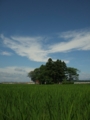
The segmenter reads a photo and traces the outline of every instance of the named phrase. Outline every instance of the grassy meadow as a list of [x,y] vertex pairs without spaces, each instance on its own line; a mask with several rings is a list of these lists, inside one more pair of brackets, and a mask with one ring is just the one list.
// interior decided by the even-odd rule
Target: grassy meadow
[[7,84],[0,84],[0,120],[90,120],[90,85],[73,85],[75,84],[69,85],[31,85],[21,84],[23,85],[17,84],[11,84],[13,85]]

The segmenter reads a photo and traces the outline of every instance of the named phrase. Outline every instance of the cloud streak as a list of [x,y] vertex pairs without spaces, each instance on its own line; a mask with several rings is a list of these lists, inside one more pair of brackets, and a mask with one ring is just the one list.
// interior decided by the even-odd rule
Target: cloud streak
[[24,74],[25,72],[25,74],[29,72],[31,70],[33,70],[33,68],[25,67],[12,66],[10,67],[8,67],[0,68],[0,72],[4,72],[2,73],[6,72],[5,73],[18,74]]
[[12,53],[5,51],[1,51],[0,53],[1,55],[10,56],[12,55]]
[[5,45],[16,52],[17,54],[21,56],[25,56],[29,58],[29,59],[33,61],[42,62],[43,60],[43,62],[47,61],[48,57],[47,56],[47,51],[45,50],[43,50],[43,46],[41,42],[42,39],[43,41],[43,38],[41,37],[32,37],[34,38],[30,37],[15,37],[7,38],[3,36],[2,38],[4,42],[4,46]]
[[79,31],[81,32],[72,31],[68,31],[70,32],[65,32],[59,35],[59,38],[62,38],[68,41],[63,42],[60,42],[50,46],[49,48],[51,53],[62,52],[66,52],[74,50],[90,50],[90,32],[82,31],[83,32]]
[[13,82],[25,82],[30,81],[30,78],[27,77],[28,72],[32,71],[33,69],[34,71],[34,68],[24,67],[10,66],[12,67],[8,67],[0,68],[0,82],[8,82],[6,81]]
[[[65,32],[58,34],[56,38],[55,39],[59,38],[60,40],[60,42],[52,44],[50,43],[48,44],[44,44],[44,40],[45,38],[40,36],[38,37],[22,37],[12,36],[9,38],[8,38],[3,35],[1,35],[2,41],[3,39],[3,44],[7,47],[11,49],[17,53],[18,55],[28,57],[30,60],[40,62],[46,62],[47,60],[50,56],[50,54],[53,54],[59,52],[64,52],[62,53],[74,50],[90,50],[90,31],[67,31],[69,32]],[[62,39],[65,42],[61,42]],[[64,61],[67,63],[70,61]]]

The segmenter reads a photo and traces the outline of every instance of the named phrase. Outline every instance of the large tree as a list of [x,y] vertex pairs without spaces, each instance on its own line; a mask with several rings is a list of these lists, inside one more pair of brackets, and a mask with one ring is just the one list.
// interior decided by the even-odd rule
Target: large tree
[[61,82],[65,79],[69,80],[73,79],[72,80],[76,78],[77,76],[78,78],[77,70],[78,69],[74,68],[67,67],[65,62],[60,60],[53,61],[51,58],[49,58],[45,65],[41,65],[40,67],[35,69],[35,70],[28,73],[28,77],[30,77],[32,81],[36,82],[34,81],[39,80],[39,83],[42,84],[46,83],[48,84],[53,83],[57,83]]

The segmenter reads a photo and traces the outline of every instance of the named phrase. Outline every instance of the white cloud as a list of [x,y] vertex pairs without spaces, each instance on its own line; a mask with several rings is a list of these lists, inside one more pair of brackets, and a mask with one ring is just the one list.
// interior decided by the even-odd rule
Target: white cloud
[[64,39],[68,41],[62,42],[60,42],[50,46],[49,47],[51,53],[62,52],[67,52],[75,49],[76,50],[90,50],[90,32],[82,31],[78,32],[80,31],[76,32],[78,31],[68,31],[70,32],[65,32],[59,35],[59,37]]
[[19,82],[25,82],[30,81],[30,78],[27,77],[28,72],[32,71],[33,69],[34,71],[34,68],[24,67],[10,66],[12,67],[8,67],[0,68],[0,82],[5,81]]
[[14,74],[25,74],[29,72],[31,70],[33,70],[33,68],[25,67],[23,67],[11,66],[12,67],[8,67],[0,68],[0,72],[2,72]]
[[1,51],[3,52],[0,52],[1,55],[10,56],[12,55],[12,53],[5,51]]
[[[59,35],[60,40],[63,39],[67,40],[63,42],[59,42],[54,44],[52,43],[53,44],[48,43],[50,44],[44,44],[44,41],[46,38],[40,36],[38,37],[18,37],[12,36],[9,38],[3,36],[5,35],[1,35],[1,37],[3,41],[4,45],[6,45],[6,47],[8,47],[16,52],[18,55],[28,57],[30,60],[40,62],[46,62],[49,57],[50,59],[50,54],[56,53],[59,52],[66,52],[74,50],[90,50],[90,31],[86,32],[88,31],[67,31],[69,32],[65,32],[58,35],[56,39],[57,39]],[[64,60],[67,63],[70,61]]]
[[2,39],[4,40],[4,44],[11,49],[15,51],[18,55],[22,56],[26,56],[27,57],[31,60],[39,62],[46,62],[48,58],[47,53],[47,51],[45,50],[43,50],[43,46],[41,42],[41,40],[44,38],[40,37],[32,37],[34,38],[30,37],[15,37],[7,38],[3,36]]

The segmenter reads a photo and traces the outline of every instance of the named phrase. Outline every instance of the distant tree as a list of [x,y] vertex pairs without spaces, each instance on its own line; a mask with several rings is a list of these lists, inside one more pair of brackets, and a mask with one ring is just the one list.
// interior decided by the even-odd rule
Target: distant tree
[[76,68],[71,67],[67,67],[67,76],[68,80],[78,80],[79,74],[78,75],[79,70]]
[[66,79],[68,80],[72,80],[77,79],[79,74],[77,72],[79,71],[75,68],[67,67],[65,62],[57,59],[58,60],[54,61],[50,58],[49,58],[45,65],[41,65],[40,67],[35,69],[35,70],[28,73],[28,77],[30,77],[32,81],[36,82],[35,81],[39,80],[40,85],[41,84],[43,84],[47,83],[45,84],[57,83],[61,82]]
[[38,69],[37,67],[34,71],[30,71],[28,74],[28,78],[29,76],[33,82],[34,81],[35,83],[36,79],[37,81],[40,73],[39,67]]
[[58,60],[54,62],[53,65],[53,69],[52,74],[53,82],[56,83],[62,82],[65,77],[66,79],[65,71],[66,73],[67,67],[65,63],[65,62],[60,61],[62,60]]

